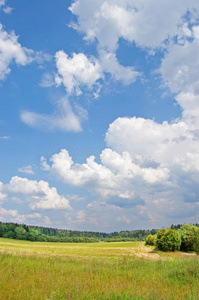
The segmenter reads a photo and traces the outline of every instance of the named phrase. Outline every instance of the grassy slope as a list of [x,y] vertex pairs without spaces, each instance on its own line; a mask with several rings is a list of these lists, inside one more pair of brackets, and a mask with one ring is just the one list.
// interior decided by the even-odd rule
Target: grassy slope
[[0,300],[35,300],[39,299],[43,300],[52,299],[86,299],[130,299],[163,299],[167,300],[172,299],[186,299],[195,300],[199,299],[199,259],[194,255],[188,255],[177,253],[166,253],[154,252],[152,247],[145,247],[143,242],[116,243],[76,244],[34,243],[24,241],[20,241],[4,239],[0,239]]

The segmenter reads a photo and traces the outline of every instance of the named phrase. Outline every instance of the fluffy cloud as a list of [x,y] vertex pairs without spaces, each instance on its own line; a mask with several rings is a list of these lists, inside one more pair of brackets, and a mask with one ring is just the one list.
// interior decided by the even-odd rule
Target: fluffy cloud
[[73,53],[73,57],[71,58],[63,51],[58,51],[55,56],[57,69],[58,69],[58,74],[55,79],[57,85],[63,84],[66,88],[70,95],[74,90],[77,95],[81,94],[80,86],[86,86],[91,89],[93,85],[97,83],[100,78],[103,78],[103,74],[101,70],[100,66],[97,60],[91,57],[89,60],[83,53],[77,54]]
[[[124,152],[120,154],[110,149],[105,149],[100,156],[102,164],[96,163],[94,155],[87,158],[87,163],[81,165],[79,164],[74,164],[69,154],[66,150],[61,150],[61,152],[52,156],[51,161],[52,162],[51,171],[60,178],[64,182],[76,187],[82,187],[90,191],[95,194],[101,195],[101,197],[105,198],[120,197],[120,203],[126,201],[126,206],[143,205],[143,201],[136,193],[140,193],[142,186],[151,187],[158,184],[165,184],[166,186],[170,184],[169,179],[169,171],[166,167],[158,165],[156,166],[140,166],[138,161],[132,159],[128,152]],[[110,200],[110,203],[117,205],[116,198],[114,200]]]
[[[63,51],[57,52],[55,56],[57,69],[57,73],[55,77],[55,82],[57,86],[64,85],[66,90],[69,94],[75,93],[77,95],[82,95],[82,88],[86,87],[88,90],[92,91],[96,98],[99,94],[100,88],[100,80],[103,80],[105,78],[106,74],[110,74],[114,80],[120,81],[126,84],[130,84],[137,80],[137,78],[141,75],[139,72],[135,71],[133,67],[125,67],[119,64],[115,53],[111,53],[100,49],[99,54],[99,58],[97,59],[93,57],[89,58],[82,53],[77,54],[73,52],[73,56],[71,58]],[[43,79],[42,85],[45,86],[52,85],[49,75]]]
[[60,101],[56,103],[56,111],[52,114],[42,114],[33,112],[25,111],[27,110],[22,111],[20,116],[22,121],[29,126],[49,131],[59,130],[68,132],[66,131],[78,132],[82,130],[80,122],[80,118],[74,113],[68,100],[65,96]]
[[188,10],[192,12],[194,9],[198,11],[199,5],[197,0],[185,0],[173,3],[173,0],[162,0],[158,1],[152,0],[147,1],[141,0],[136,0],[132,1],[126,0],[119,0],[115,1],[111,0],[101,0],[96,3],[91,0],[86,0],[80,1],[76,0],[71,5],[70,9],[73,14],[77,16],[77,23],[71,25],[73,28],[78,30],[83,33],[86,40],[93,41],[97,39],[100,48],[104,48],[111,52],[117,49],[119,39],[122,38],[130,42],[135,42],[138,46],[143,47],[156,48],[161,46],[166,39],[172,38],[180,33],[180,25],[183,21],[182,18]]
[[[155,162],[156,164],[164,166],[170,170],[179,167],[185,170],[185,164],[186,166],[186,170],[191,169],[199,172],[198,163],[197,165],[199,141],[198,136],[198,130],[195,123],[189,125],[182,121],[171,124],[164,122],[159,124],[152,120],[146,120],[141,118],[137,118],[119,118],[110,125],[106,135],[106,139],[107,145],[116,151],[127,151],[134,157],[139,160],[141,165],[151,162]],[[120,148],[122,143],[122,149]]]
[[[95,59],[95,70],[92,83],[89,79],[86,84],[96,84],[96,81],[103,77],[102,74],[109,73],[115,80],[119,80],[126,84],[134,83],[142,74],[134,70],[133,66],[125,67],[119,64],[116,54],[120,38],[134,44],[138,47],[149,49],[153,55],[159,49],[166,51],[166,55],[163,59],[160,69],[161,74],[165,84],[170,88],[172,92],[180,92],[182,87],[185,93],[188,91],[185,89],[190,87],[190,83],[193,88],[197,89],[198,83],[198,46],[199,32],[198,28],[195,24],[199,14],[199,5],[197,0],[184,0],[179,3],[174,3],[170,0],[154,1],[156,0],[144,1],[136,0],[132,1],[126,0],[125,1],[101,0],[95,3],[91,0],[85,0],[81,1],[75,0],[69,9],[77,18],[77,22],[69,25],[84,34],[84,39],[91,42],[97,41],[98,56],[98,61]],[[62,52],[62,57],[64,54],[67,65],[67,71],[64,76],[61,73],[62,78],[58,77],[58,82],[64,82],[65,77],[65,85],[70,92],[76,87],[76,94],[80,93],[80,83],[84,83],[81,78],[75,80],[76,72],[76,60],[81,57],[85,58],[79,63],[81,67],[83,61],[87,71],[85,76],[87,81],[87,73],[91,74],[88,64],[88,59],[82,54],[74,54],[74,57],[70,59]],[[63,67],[66,64],[62,63]]]
[[26,48],[21,46],[21,45],[18,41],[18,37],[16,36],[14,32],[9,33],[4,30],[2,24],[0,24],[0,80],[5,80],[6,76],[10,73],[11,70],[9,65],[13,63],[13,60],[16,64],[24,66],[32,62],[34,53],[32,50]]
[[183,120],[187,123],[198,123],[199,109],[198,102],[199,104],[199,73],[198,69],[199,65],[199,26],[193,26],[189,31],[190,39],[181,44],[172,45],[163,59],[159,70],[162,76],[165,86],[168,86],[171,92],[176,93],[175,98],[177,102],[182,108],[182,114]]
[[[141,168],[151,164],[153,166],[159,165],[159,167],[167,169],[170,176],[170,185],[167,185],[167,189],[168,193],[166,197],[169,201],[172,197],[178,199],[180,195],[181,201],[198,202],[199,193],[198,189],[199,167],[199,157],[198,153],[199,141],[198,134],[199,130],[196,123],[193,122],[189,124],[181,121],[171,124],[164,122],[163,124],[159,124],[154,121],[137,118],[120,118],[111,124],[106,135],[106,139],[107,145],[116,151],[128,151],[132,158],[138,161]],[[162,186],[156,186],[156,191],[162,198],[161,194],[165,189],[165,185]],[[117,145],[122,146],[122,149]]]
[[166,164],[171,161],[173,163],[177,157],[183,157],[187,150],[187,148],[196,151],[197,147],[197,141],[192,143],[195,139],[194,134],[186,123],[182,121],[170,124],[166,121],[160,124],[152,120],[145,120],[147,119],[132,117],[134,118],[119,118],[110,125],[106,135],[106,141],[107,145],[117,151],[127,151],[134,157],[138,155],[137,159],[142,161],[143,158],[157,162]]
[[199,39],[196,39],[191,42],[186,41],[183,45],[174,45],[170,47],[168,52],[162,62],[160,69],[163,79],[165,83],[169,87],[172,92],[179,92],[183,90],[185,92],[195,91],[199,93],[198,87],[199,77],[199,72],[198,68],[199,62]]
[[68,200],[64,197],[59,195],[55,187],[50,188],[48,183],[44,181],[28,180],[27,178],[23,178],[16,176],[11,179],[9,183],[5,185],[3,185],[2,189],[8,193],[14,194],[18,194],[25,197],[30,203],[30,208],[34,210],[37,209],[63,209],[70,210],[71,208]]

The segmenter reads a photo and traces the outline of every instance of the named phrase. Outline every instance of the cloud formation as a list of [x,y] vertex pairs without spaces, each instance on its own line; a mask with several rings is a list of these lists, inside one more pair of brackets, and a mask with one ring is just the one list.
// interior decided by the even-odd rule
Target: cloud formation
[[[101,195],[104,199],[115,196],[119,197],[122,199],[130,199],[133,201],[133,205],[137,205],[135,200],[139,198],[136,194],[143,185],[152,186],[159,184],[170,185],[169,178],[169,171],[166,167],[158,165],[154,166],[150,165],[146,166],[141,166],[138,160],[132,159],[129,153],[126,151],[120,154],[110,149],[105,149],[100,156],[101,160],[101,164],[95,163],[95,156],[90,156],[85,164],[74,164],[68,152],[64,149],[57,154],[53,155],[50,159],[52,163],[51,168],[52,173],[59,177],[63,181],[66,183],[76,187],[82,187],[90,191],[95,194]],[[140,199],[137,204],[141,204]]]
[[33,50],[31,50],[21,46],[21,45],[18,41],[18,37],[16,36],[14,32],[9,33],[4,30],[2,24],[0,24],[0,80],[5,80],[7,75],[10,73],[11,69],[10,70],[10,65],[13,61],[17,64],[23,66],[29,64],[33,61],[33,54],[34,54]]
[[[120,65],[117,59],[116,54],[101,50],[99,53],[99,59],[92,57],[88,58],[87,56],[82,53],[76,54],[74,52],[72,57],[68,57],[68,56],[64,51],[60,51],[55,54],[57,73],[55,77],[55,82],[57,86],[64,85],[68,94],[75,94],[78,96],[82,94],[82,89],[86,87],[90,91],[97,97],[100,91],[101,83],[105,78],[106,74],[110,74],[114,80],[119,81],[125,84],[130,84],[134,82],[139,78],[141,74],[139,72],[135,71],[133,67],[124,66]],[[45,77],[42,84],[46,86],[52,84],[48,75],[47,77]]]
[[183,21],[183,17],[187,11],[193,12],[199,9],[199,5],[197,0],[185,0],[173,3],[171,0],[162,0],[158,1],[152,0],[148,1],[140,0],[129,1],[129,0],[120,1],[106,0],[102,0],[95,3],[91,0],[85,0],[81,1],[75,0],[70,7],[71,12],[77,17],[77,22],[71,25],[75,29],[83,33],[85,39],[92,42],[96,39],[100,48],[107,49],[110,53],[116,50],[118,46],[118,41],[122,38],[130,42],[135,42],[137,46],[141,47],[156,48],[162,46],[165,40],[170,39],[181,33],[180,26]]
[[55,79],[56,83],[59,86],[62,82],[66,89],[69,94],[73,92],[80,96],[81,92],[80,86],[87,86],[90,90],[93,85],[97,84],[97,81],[101,78],[103,78],[103,74],[100,67],[99,63],[95,58],[91,57],[90,59],[86,57],[83,53],[78,53],[80,54],[73,53],[73,56],[71,58],[63,51],[58,51],[55,56],[58,73]]
[[[94,156],[87,157],[86,163],[80,164],[75,164],[69,155],[68,151],[64,149],[50,158],[51,164],[47,164],[46,159],[42,159],[48,166],[47,170],[49,171],[65,183],[75,187],[82,188],[90,192],[98,198],[98,202],[103,200],[103,206],[110,211],[117,206],[121,211],[117,215],[118,220],[131,224],[133,218],[146,222],[150,221],[160,225],[163,219],[185,219],[190,221],[197,217],[197,213],[199,205],[199,191],[198,187],[199,169],[199,157],[198,153],[199,143],[199,128],[196,122],[188,123],[185,119],[177,120],[171,124],[165,121],[161,125],[153,120],[149,120],[134,117],[132,118],[118,118],[110,125],[106,135],[106,143],[109,148],[104,149],[100,156],[101,163],[97,163]],[[95,200],[94,204],[90,203],[85,213],[91,218],[89,207],[96,206]],[[128,210],[132,212],[133,208],[135,215],[128,218]],[[125,214],[121,218],[121,213]]]
[[86,163],[75,164],[65,148],[50,158],[51,165],[45,161],[49,170],[64,182],[69,185],[86,189],[99,198],[88,205],[87,212],[91,207],[111,210],[116,207],[125,214],[117,216],[118,221],[130,223],[132,219],[128,217],[127,209],[136,211],[134,217],[153,222],[161,223],[162,219],[196,219],[199,203],[198,181],[199,177],[199,157],[198,153],[199,143],[199,105],[199,91],[198,87],[199,79],[198,67],[199,63],[198,49],[199,35],[199,28],[197,24],[197,19],[199,15],[199,3],[195,0],[184,0],[175,4],[170,0],[162,1],[122,1],[102,0],[95,3],[90,0],[76,1],[70,7],[71,12],[77,17],[77,22],[70,26],[82,33],[86,41],[97,42],[98,60],[102,73],[109,73],[115,80],[130,84],[139,78],[141,74],[135,71],[132,66],[123,66],[119,64],[116,53],[121,38],[153,54],[161,50],[162,59],[156,71],[160,74],[164,88],[168,88],[181,108],[182,114],[179,118],[170,123],[166,121],[158,123],[153,120],[135,117],[129,118],[118,118],[110,124],[106,134],[106,142],[107,148],[103,150],[100,156],[101,163],[97,163],[94,156],[87,157]]
[[54,187],[50,188],[48,182],[43,181],[29,180],[26,178],[22,178],[14,175],[8,184],[1,185],[1,190],[9,194],[20,195],[25,197],[26,201],[30,202],[29,207],[33,210],[39,209],[44,210],[55,209],[55,210],[59,209],[70,210],[71,208],[69,202],[65,197],[61,196],[57,193],[57,189]]
[[37,128],[44,130],[51,131],[57,130],[66,131],[78,132],[82,130],[81,126],[80,119],[73,111],[67,97],[62,97],[61,100],[56,103],[56,109],[54,113],[50,114],[43,114],[27,111],[25,110],[21,112],[20,116],[22,121],[26,124],[32,127]]
[[181,44],[172,45],[163,59],[160,67],[159,71],[162,76],[163,81],[165,86],[169,87],[171,92],[175,93],[175,98],[177,102],[182,108],[182,116],[184,121],[189,124],[192,123],[198,130],[199,102],[199,74],[198,70],[199,62],[199,26],[193,25],[189,29],[188,35],[190,39],[185,41]]

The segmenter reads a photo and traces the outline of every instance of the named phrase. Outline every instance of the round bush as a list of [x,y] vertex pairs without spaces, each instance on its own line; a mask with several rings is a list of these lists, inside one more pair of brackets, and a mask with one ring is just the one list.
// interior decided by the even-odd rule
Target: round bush
[[147,236],[145,243],[146,245],[150,245],[154,246],[156,242],[156,235],[151,235],[151,234]]
[[181,238],[180,233],[175,230],[170,229],[166,229],[162,228],[164,229],[158,230],[157,234],[156,245],[159,250],[164,251],[173,251],[180,250],[181,242]]

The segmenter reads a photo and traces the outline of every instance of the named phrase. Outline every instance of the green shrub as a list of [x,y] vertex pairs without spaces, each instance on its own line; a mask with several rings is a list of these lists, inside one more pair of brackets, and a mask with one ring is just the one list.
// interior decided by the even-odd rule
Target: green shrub
[[181,236],[181,245],[180,250],[183,251],[194,251],[194,244],[196,240],[196,236],[198,228],[195,225],[191,224],[183,224],[179,230],[179,232]]
[[181,238],[180,233],[175,230],[162,228],[164,229],[158,230],[157,234],[156,243],[157,248],[162,251],[173,251],[180,250],[181,242]]
[[156,243],[156,237],[158,236],[154,235],[151,235],[151,234],[147,236],[145,243],[146,245],[150,245],[154,246]]

